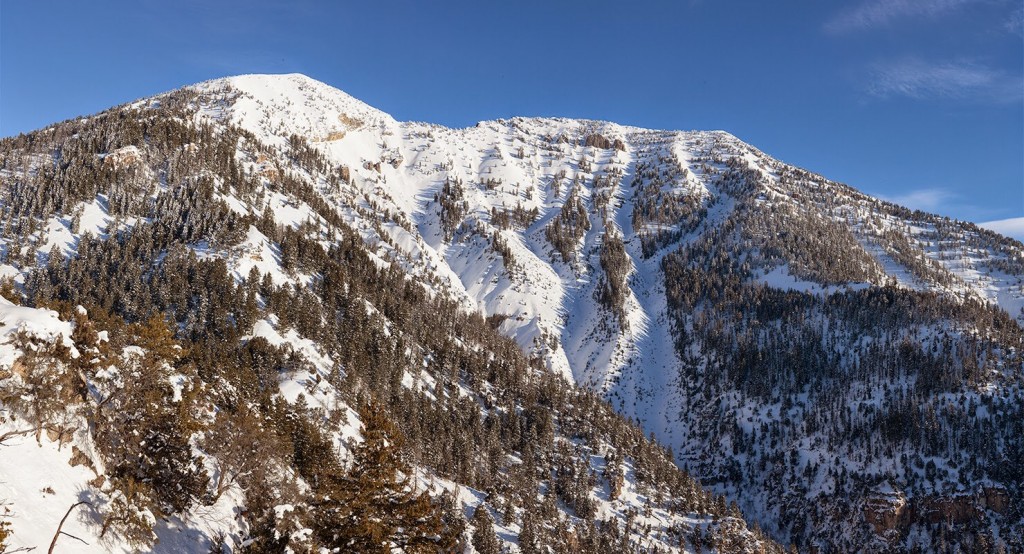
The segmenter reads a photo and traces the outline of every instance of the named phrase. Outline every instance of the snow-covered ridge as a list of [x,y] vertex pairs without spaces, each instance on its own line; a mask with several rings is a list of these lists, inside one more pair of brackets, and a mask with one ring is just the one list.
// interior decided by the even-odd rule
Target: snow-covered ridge
[[[859,284],[881,284],[890,278],[903,287],[982,299],[1020,318],[1024,300],[1017,276],[991,265],[1008,255],[985,247],[961,248],[960,241],[935,241],[936,224],[912,221],[849,188],[783,164],[726,132],[649,130],[602,121],[561,118],[515,118],[481,122],[471,128],[453,129],[427,123],[401,122],[335,88],[300,74],[231,76],[186,87],[199,95],[198,119],[212,123],[229,122],[253,133],[261,141],[277,148],[281,156],[241,161],[243,166],[271,177],[278,171],[295,171],[286,158],[292,136],[300,136],[348,176],[348,187],[332,188],[322,181],[314,183],[386,263],[393,262],[485,315],[505,317],[500,328],[527,350],[543,356],[552,370],[585,384],[624,396],[622,404],[631,405],[637,389],[659,390],[662,378],[647,378],[677,364],[671,349],[640,345],[667,325],[659,260],[667,251],[705,239],[731,217],[737,185],[755,189],[762,207],[794,210],[849,229],[863,260],[873,260],[882,273]],[[622,326],[598,300],[605,283],[600,253],[607,233],[621,235],[630,267],[621,300]],[[560,256],[548,234],[560,217],[571,187],[583,204],[589,226]],[[272,192],[268,205],[279,223],[296,227],[311,215],[309,207]],[[70,253],[74,240],[67,221],[53,220],[38,252],[44,257],[55,244]],[[258,258],[264,270],[273,259],[271,246],[254,241],[252,251],[232,265],[237,277],[243,276]],[[459,213],[444,214],[442,193],[447,183],[459,183]],[[964,240],[978,240],[973,231],[954,221],[945,221]],[[781,275],[792,270],[792,264],[773,262],[761,274]],[[741,168],[748,173],[739,183],[722,182]],[[632,386],[614,386],[628,368]],[[92,228],[98,200],[85,208]],[[248,211],[229,196],[223,197],[239,214]],[[926,260],[921,268],[906,267],[915,260]]]
[[[625,368],[672,367],[674,356],[637,346],[640,339],[665,320],[659,260],[663,252],[706,235],[728,219],[732,192],[717,190],[728,163],[750,169],[766,203],[805,209],[812,195],[833,197],[844,206],[820,215],[841,224],[855,222],[855,235],[863,248],[900,286],[974,296],[999,305],[1016,317],[1024,305],[1024,298],[1012,275],[977,270],[988,254],[957,256],[937,244],[927,248],[921,234],[931,231],[897,217],[869,218],[868,198],[817,177],[794,184],[779,181],[787,166],[724,131],[672,131],[644,129],[603,121],[551,117],[499,119],[456,130],[429,123],[401,122],[340,90],[300,74],[235,76],[188,86],[201,96],[200,120],[229,122],[255,134],[260,140],[286,151],[293,134],[304,139],[350,176],[351,189],[324,192],[371,241],[383,240],[378,251],[383,260],[398,261],[409,273],[444,283],[443,288],[470,308],[506,318],[501,328],[528,350],[543,355],[553,371],[607,391]],[[606,231],[621,233],[633,268],[625,301],[628,328],[616,333],[596,298],[603,273],[599,253]],[[546,234],[574,186],[587,208],[590,230],[579,238],[568,261],[555,254]],[[899,253],[879,243],[882,233],[905,231],[910,243],[950,276],[942,284],[913,273],[899,259]],[[438,195],[448,181],[461,183],[461,200],[467,207],[452,230],[443,229]],[[691,199],[689,223],[678,222],[679,211],[664,208],[671,200]],[[660,242],[653,257],[643,253],[644,237],[659,233],[677,238]],[[517,210],[533,219],[507,227],[493,216]],[[380,236],[373,230],[382,210],[391,215]],[[504,246],[508,258],[495,251],[495,236]],[[638,228],[637,212],[648,212]],[[296,225],[298,214],[282,220]],[[764,273],[784,270],[773,266]]]
[[[594,218],[603,210],[617,230],[626,230],[625,241],[639,248],[631,225],[627,169],[643,157],[655,165],[693,158],[696,144],[742,144],[728,133],[654,131],[599,121],[558,118],[517,118],[483,122],[462,130],[421,123],[401,123],[342,92],[304,76],[292,75],[250,75],[214,80],[193,87],[207,98],[200,116],[216,120],[222,117],[257,135],[261,140],[284,148],[290,135],[299,135],[313,144],[334,163],[352,171],[354,186],[375,203],[397,211],[415,226],[413,234],[397,226],[388,226],[398,257],[406,259],[408,269],[438,275],[453,285],[451,292],[487,313],[509,316],[502,328],[529,350],[544,351],[553,370],[598,384],[617,373],[631,347],[619,339],[595,349],[595,331],[606,326],[593,298],[599,275],[597,252],[606,226],[599,224],[582,239],[569,265],[553,259],[544,233],[575,181]],[[461,180],[469,208],[463,229],[483,230],[478,240],[447,241],[437,223],[437,206],[433,199],[446,179]],[[535,213],[537,218],[525,228],[501,232],[520,271],[508,272],[503,259],[496,264],[490,238],[499,231],[490,219],[493,212],[516,209]],[[602,176],[615,200],[611,208],[595,205],[592,184]],[[637,321],[656,320],[658,315],[635,312],[626,318]],[[706,191],[705,177],[694,177],[692,185]],[[578,350],[569,353],[554,340]]]

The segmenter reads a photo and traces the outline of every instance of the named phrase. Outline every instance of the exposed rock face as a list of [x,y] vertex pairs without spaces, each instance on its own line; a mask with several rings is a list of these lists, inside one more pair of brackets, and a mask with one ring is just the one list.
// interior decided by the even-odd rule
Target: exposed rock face
[[983,507],[998,513],[1002,514],[1006,512],[1009,506],[1010,500],[1008,492],[1004,489],[995,487],[986,487],[982,489],[982,493],[980,497]]
[[1010,501],[1009,495],[1005,489],[994,487],[985,487],[973,494],[960,494],[948,496],[926,496],[907,499],[902,492],[889,490],[872,493],[865,499],[863,510],[864,518],[872,527],[877,535],[884,537],[895,535],[900,536],[907,532],[910,525],[917,523],[943,523],[962,524],[981,519],[986,509],[1002,514],[1008,509]]
[[884,536],[895,530],[904,528],[908,525],[911,514],[911,509],[908,501],[902,493],[897,491],[892,493],[881,493],[870,496],[866,499],[863,511],[865,519],[872,527],[877,535]]
[[104,165],[111,166],[116,169],[130,166],[139,162],[141,158],[141,154],[137,147],[133,146],[127,146],[111,152],[103,157],[103,161]]
[[915,508],[915,520],[919,522],[935,523],[948,522],[957,524],[964,523],[981,516],[981,510],[977,505],[978,495],[957,495],[945,497],[926,497],[917,502]]
[[338,115],[338,121],[345,127],[349,129],[354,130],[361,128],[364,124],[363,120],[357,117],[350,116],[349,114],[343,113]]
[[598,133],[594,133],[585,137],[584,145],[588,147],[593,147],[603,149],[611,149],[613,143],[609,139]]
[[276,165],[273,160],[264,154],[261,154],[257,157],[258,173],[273,182],[277,182],[279,179],[280,173]]

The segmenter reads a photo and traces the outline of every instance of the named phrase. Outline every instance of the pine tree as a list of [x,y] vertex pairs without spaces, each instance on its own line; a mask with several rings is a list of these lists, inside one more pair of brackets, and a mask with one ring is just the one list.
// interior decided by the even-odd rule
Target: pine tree
[[25,353],[15,363],[13,370],[21,378],[6,380],[0,384],[0,402],[21,415],[32,423],[37,442],[41,440],[42,433],[56,424],[58,414],[64,412],[66,407],[71,403],[77,390],[75,376],[67,370],[65,360],[70,360],[70,356],[66,347],[58,341],[50,342],[40,341],[23,332],[17,332],[13,338],[14,347]]
[[542,551],[537,547],[538,535],[538,524],[533,508],[527,507],[524,513],[521,529],[518,539],[520,551],[524,554],[537,554]]
[[153,529],[159,508],[155,499],[152,487],[131,477],[111,479],[111,487],[107,492],[111,499],[105,508],[100,535],[102,539],[109,531],[118,536],[131,546],[140,549],[150,548],[158,539]]
[[440,511],[432,504],[428,493],[416,491],[412,469],[402,455],[404,438],[395,424],[388,419],[383,408],[374,403],[360,411],[363,442],[354,448],[354,464],[346,475],[326,475],[315,517],[314,528],[320,541],[330,548],[339,548],[344,551],[387,554],[397,547],[410,554],[441,552],[439,541],[443,528]]
[[437,500],[437,504],[440,510],[443,529],[438,541],[439,548],[445,552],[459,552],[465,550],[466,544],[464,534],[468,526],[461,504],[455,493],[445,491]]
[[475,550],[480,554],[500,554],[501,550],[499,540],[493,529],[494,522],[485,503],[480,503],[475,510],[472,519],[473,530],[472,543]]
[[184,415],[191,412],[186,391],[182,391],[181,400],[177,400],[170,379],[174,371],[188,371],[183,368],[172,367],[180,357],[181,349],[174,339],[168,323],[161,316],[155,315],[144,322],[129,327],[129,341],[142,350],[124,355],[118,364],[119,379],[101,383],[101,388],[109,391],[108,396],[99,402],[91,415],[97,446],[104,459],[109,477],[124,483],[136,483],[141,493],[127,496],[128,500],[145,497],[152,500],[154,516],[164,516],[185,511],[205,493],[208,482],[208,477],[190,443],[192,433]]
[[218,469],[210,502],[215,501],[234,483],[240,483],[245,491],[249,489],[248,485],[254,480],[266,480],[271,471],[271,465],[279,445],[275,435],[263,429],[257,417],[247,412],[230,413],[225,411],[218,414],[205,435],[201,443],[205,449],[216,457]]

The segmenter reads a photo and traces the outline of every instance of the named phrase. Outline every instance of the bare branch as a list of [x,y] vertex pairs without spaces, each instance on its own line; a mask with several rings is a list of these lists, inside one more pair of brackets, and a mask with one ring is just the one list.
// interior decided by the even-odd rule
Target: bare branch
[[37,427],[38,428],[34,428],[23,430],[10,431],[2,434],[0,434],[0,445],[3,445],[3,442],[8,439],[13,437],[26,435],[37,431],[41,429]]
[[66,535],[82,542],[88,546],[87,542],[77,537],[62,531],[62,527],[66,520],[74,509],[79,506],[84,504],[92,507],[91,503],[87,501],[81,501],[69,507],[69,508],[61,520],[51,542],[48,550],[48,554],[52,554],[56,545],[58,539],[61,534]]

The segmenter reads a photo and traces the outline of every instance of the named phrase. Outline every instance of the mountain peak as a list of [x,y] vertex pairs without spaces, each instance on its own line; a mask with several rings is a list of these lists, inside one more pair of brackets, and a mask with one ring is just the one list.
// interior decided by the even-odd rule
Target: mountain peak
[[233,122],[267,140],[280,139],[294,133],[314,140],[326,140],[360,128],[393,124],[395,120],[390,115],[359,100],[343,91],[300,73],[284,74],[249,74],[220,78],[196,84],[189,88],[206,95],[214,95],[229,91],[237,92],[227,113],[212,111],[208,114],[219,118],[226,116]]

